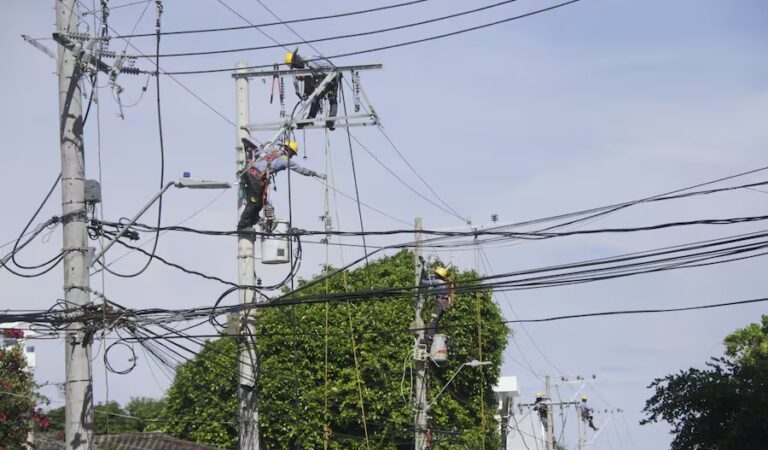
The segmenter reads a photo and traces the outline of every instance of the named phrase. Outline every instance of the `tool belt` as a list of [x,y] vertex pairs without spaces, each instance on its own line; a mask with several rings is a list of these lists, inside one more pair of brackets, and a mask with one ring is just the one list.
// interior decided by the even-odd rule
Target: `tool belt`
[[254,195],[259,192],[265,201],[269,183],[269,178],[267,172],[262,172],[254,168],[250,168],[243,173],[242,178],[247,188],[248,195],[248,200],[255,204],[258,201]]

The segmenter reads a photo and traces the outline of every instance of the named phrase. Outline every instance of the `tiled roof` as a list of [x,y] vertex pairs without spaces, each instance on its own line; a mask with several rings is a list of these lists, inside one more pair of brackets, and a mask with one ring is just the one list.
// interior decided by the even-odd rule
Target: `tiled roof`
[[[215,447],[205,445],[186,441],[175,438],[161,432],[149,432],[147,433],[115,434],[116,435],[99,435],[94,437],[94,442],[96,450],[222,450]],[[57,439],[50,435],[41,435],[37,434],[35,437],[35,450],[65,450],[64,441]]]

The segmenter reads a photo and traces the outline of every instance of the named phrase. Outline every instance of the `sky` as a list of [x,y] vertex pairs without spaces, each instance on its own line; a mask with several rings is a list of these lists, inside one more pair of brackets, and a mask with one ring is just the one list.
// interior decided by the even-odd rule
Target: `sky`
[[[757,0],[584,0],[563,8],[486,29],[421,44],[334,60],[336,64],[384,64],[383,70],[361,72],[362,84],[388,135],[411,166],[450,206],[478,227],[490,226],[493,213],[505,224],[641,198],[766,166],[768,100],[767,3]],[[652,379],[692,367],[702,367],[709,357],[723,354],[722,338],[733,330],[759,320],[764,304],[723,309],[654,315],[595,318],[517,326],[505,352],[503,375],[517,375],[523,402],[543,388],[543,377],[551,374],[563,399],[574,396],[579,385],[561,380],[588,377],[584,390],[606,427],[590,449],[668,448],[671,437],[665,424],[639,426]],[[5,140],[0,167],[3,214],[0,224],[0,245],[14,241],[60,172],[57,84],[54,61],[20,39],[25,33],[53,50],[54,3],[8,0],[0,17],[0,54],[6,63],[0,77],[5,108],[0,109],[0,129]],[[606,310],[676,307],[762,297],[765,263],[759,258],[731,264],[653,274],[573,286],[496,294],[505,317],[535,318]],[[155,80],[142,75],[122,75],[124,119],[103,76],[85,132],[86,177],[102,181],[104,218],[132,217],[159,189],[159,147]],[[234,180],[235,88],[229,72],[203,75],[162,76],[160,92],[167,181],[187,171],[200,178]],[[571,262],[760,230],[759,223],[722,226],[701,226],[631,234],[571,237],[484,247],[483,265],[472,250],[426,251],[427,255],[490,274]],[[407,229],[418,215],[429,229],[467,230],[467,224],[414,194],[355,143],[353,150],[361,200],[388,215],[363,207],[365,230]],[[92,275],[92,286],[124,306],[178,308],[210,305],[223,290],[217,283],[189,276],[156,262],[137,279]],[[632,226],[684,220],[761,215],[767,192],[742,190],[681,201],[641,205],[587,224],[583,228]],[[467,1],[431,0],[415,5],[351,17],[295,24],[289,29],[277,26],[261,29],[279,43],[364,31],[418,21],[469,9]],[[162,28],[166,31],[271,22],[275,19],[258,2],[239,0],[164,1]],[[425,37],[506,18],[554,4],[546,1],[521,0],[479,13],[401,31],[314,44],[320,54],[333,55]],[[235,189],[219,192],[171,190],[164,197],[163,223],[206,229],[232,229],[237,218]],[[203,272],[236,280],[235,239],[168,233],[161,236],[157,254]],[[126,377],[105,372],[102,346],[94,346],[94,399],[125,401],[134,396],[160,397],[170,381],[139,349],[136,369]],[[0,270],[0,309],[48,309],[62,294],[62,277],[59,269],[30,280]],[[270,37],[253,30],[162,37],[161,54],[270,45]],[[278,48],[244,53],[162,59],[163,71],[230,68],[239,60],[252,65],[280,63],[285,50]],[[440,204],[375,127],[354,128],[352,134],[411,187]],[[307,229],[322,228],[323,185],[295,175],[292,179],[294,225]],[[363,9],[358,2],[264,2],[282,20]],[[108,19],[114,33],[154,32],[154,2],[114,9]],[[338,191],[355,196],[347,137],[340,128],[331,134],[330,149],[334,179]],[[63,382],[63,343],[52,339],[36,344],[39,383]],[[250,81],[252,123],[278,120],[279,105],[269,103],[270,82]],[[325,172],[323,133],[311,130],[300,134],[300,164]],[[43,261],[60,250],[61,232],[59,227],[37,239],[20,257],[23,262]],[[340,195],[330,203],[336,229],[355,231],[360,227],[356,203]],[[142,266],[146,257],[115,248],[107,254],[113,269],[128,274]],[[323,245],[306,245],[300,276],[311,277],[327,261]],[[339,265],[363,255],[360,247],[332,247],[329,263]],[[286,178],[280,174],[274,199],[279,216],[288,216]],[[154,53],[154,38],[133,38],[127,52]],[[39,214],[36,224],[60,212],[58,189]],[[265,283],[279,280],[286,268],[256,266]],[[573,419],[563,431],[566,446],[574,449],[576,432]],[[125,348],[109,353],[114,366],[129,364]],[[369,238],[368,245],[391,244],[411,237]],[[737,184],[765,180],[765,171],[733,180]],[[64,400],[52,386],[44,390],[56,403]],[[126,42],[114,38],[109,49],[122,51]],[[86,16],[80,30],[93,30],[92,16]],[[151,71],[153,62],[140,58],[136,66]],[[157,212],[151,209],[141,220],[153,224]],[[289,85],[287,109],[297,101]],[[316,53],[302,44],[299,53]]]

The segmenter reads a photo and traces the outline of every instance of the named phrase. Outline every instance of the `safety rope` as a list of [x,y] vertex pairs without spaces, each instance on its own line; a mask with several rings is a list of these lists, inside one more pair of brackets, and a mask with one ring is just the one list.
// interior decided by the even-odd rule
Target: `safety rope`
[[[359,361],[357,353],[357,341],[355,337],[353,319],[351,311],[352,306],[350,301],[347,299],[347,312],[350,331],[350,337],[352,346],[355,369],[356,382],[358,393],[358,398],[360,403],[361,417],[365,440],[366,449],[370,450],[370,444],[367,423],[362,382]],[[354,158],[352,162],[353,177],[355,181],[355,188],[359,215],[361,226],[361,231],[363,228],[363,224],[356,173],[354,163]],[[342,277],[345,291],[349,293],[348,275],[345,271]],[[348,133],[348,139],[350,154],[352,158],[351,138]],[[338,208],[336,208],[337,220],[338,223]],[[329,155],[326,160],[329,165]],[[325,144],[329,146],[327,138]],[[326,196],[327,194],[327,181],[326,183]],[[344,106],[346,115],[346,103]],[[370,287],[370,278],[368,278],[369,285]],[[342,265],[343,263],[343,252],[342,254]],[[326,115],[329,108],[326,108]],[[326,148],[326,154],[329,154]],[[363,240],[364,245],[365,247],[365,240]],[[366,248],[365,253],[368,253]]]
[[[347,300],[347,311],[350,330],[350,334],[353,352],[353,356],[355,367],[356,380],[360,405],[363,428],[364,432],[366,449],[370,450],[369,435],[368,435],[366,414],[362,386],[362,382],[360,374],[359,363],[357,353],[357,346],[351,311],[352,305],[350,300]],[[343,281],[344,279],[345,292],[349,292],[348,285],[347,272],[344,272]]]

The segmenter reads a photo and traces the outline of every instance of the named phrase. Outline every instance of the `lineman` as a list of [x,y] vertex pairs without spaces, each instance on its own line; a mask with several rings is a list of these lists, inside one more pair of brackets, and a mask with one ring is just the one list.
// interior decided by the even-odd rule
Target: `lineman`
[[[297,93],[302,100],[306,100],[325,77],[327,72],[331,71],[334,67],[332,63],[326,59],[319,56],[311,56],[308,61],[298,55],[298,48],[292,52],[288,52],[284,59],[286,65],[293,69],[301,69],[308,68],[312,70],[312,75],[306,76],[296,77],[297,80],[304,80],[304,85],[303,93]],[[338,106],[338,75],[328,83],[322,92],[315,96],[312,102],[306,119],[314,119],[320,110],[322,99],[327,98],[331,109],[327,112],[329,117],[336,117]],[[331,130],[335,129],[335,120],[326,120],[326,127]],[[303,128],[306,124],[300,124],[297,128]]]
[[434,293],[436,302],[427,327],[424,337],[424,343],[428,346],[430,346],[436,332],[438,324],[445,312],[453,304],[454,296],[454,282],[449,279],[447,269],[443,267],[439,267],[435,269],[435,274],[438,279],[431,279],[424,268],[424,264],[422,259],[422,270],[420,284],[422,286],[429,286],[429,290]]
[[241,178],[245,188],[245,206],[237,226],[238,230],[246,229],[256,224],[259,219],[259,213],[264,205],[270,177],[278,172],[288,168],[302,175],[326,179],[326,175],[305,168],[296,163],[291,158],[298,153],[298,143],[292,140],[284,141],[280,149],[270,152],[258,152],[258,147],[252,144],[250,146],[244,142],[247,154],[256,153],[251,160],[247,160],[247,170],[242,174]]
[[582,420],[588,423],[589,427],[595,431],[598,431],[593,422],[592,408],[587,405],[587,396],[582,396],[581,398],[580,411]]
[[539,392],[540,393],[536,393],[535,403],[533,408],[538,414],[541,422],[545,429],[549,428],[548,427],[547,412],[547,405],[545,401],[545,398],[543,394]]

